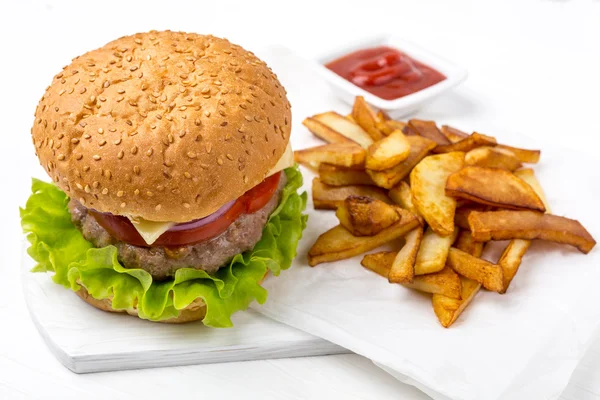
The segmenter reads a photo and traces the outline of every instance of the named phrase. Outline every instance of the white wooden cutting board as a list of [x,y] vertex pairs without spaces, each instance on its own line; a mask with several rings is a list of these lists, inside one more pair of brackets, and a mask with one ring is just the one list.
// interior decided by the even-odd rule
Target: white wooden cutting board
[[32,273],[28,271],[36,264],[23,250],[22,263],[22,277],[24,293],[31,316],[38,330],[53,353],[67,368],[77,373],[81,373],[198,364],[349,353],[344,348],[269,319],[251,310],[237,313],[233,318],[234,327],[225,329],[207,328],[200,322],[173,325],[148,322],[126,315],[109,313],[98,310],[84,302],[70,290],[54,283],[49,273]]

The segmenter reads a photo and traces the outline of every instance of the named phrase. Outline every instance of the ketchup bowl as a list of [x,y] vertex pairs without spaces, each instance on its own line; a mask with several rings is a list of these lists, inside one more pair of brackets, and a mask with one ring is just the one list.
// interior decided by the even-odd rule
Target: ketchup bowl
[[352,105],[356,96],[363,96],[367,102],[376,108],[384,110],[393,117],[397,118],[413,113],[424,105],[461,83],[468,77],[466,69],[411,43],[394,36],[380,36],[337,48],[326,53],[313,58],[313,66],[326,81],[336,96],[348,104]]

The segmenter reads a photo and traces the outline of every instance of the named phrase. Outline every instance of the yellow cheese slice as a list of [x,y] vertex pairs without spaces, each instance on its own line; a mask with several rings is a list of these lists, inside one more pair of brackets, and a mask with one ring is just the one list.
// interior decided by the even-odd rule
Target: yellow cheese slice
[[140,235],[148,245],[152,245],[161,235],[176,224],[175,222],[161,222],[149,221],[138,217],[136,218],[129,217],[129,219]]
[[[128,217],[132,224],[136,229],[147,244],[151,245],[165,232],[175,225],[177,224],[173,222],[160,222],[150,221],[137,217]],[[284,169],[292,166],[295,164],[293,152],[290,144],[289,143],[283,155],[277,163],[266,176],[268,177]]]

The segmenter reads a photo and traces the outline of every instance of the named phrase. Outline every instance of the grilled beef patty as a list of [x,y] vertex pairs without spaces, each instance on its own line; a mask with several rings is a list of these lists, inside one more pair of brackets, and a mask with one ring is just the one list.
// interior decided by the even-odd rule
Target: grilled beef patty
[[279,203],[281,191],[286,184],[286,174],[282,173],[278,188],[272,198],[263,208],[252,214],[243,214],[235,221],[220,235],[208,240],[195,244],[175,248],[155,247],[142,247],[131,245],[113,238],[77,200],[71,199],[68,206],[72,216],[72,220],[86,239],[96,247],[103,247],[114,244],[118,251],[118,259],[125,268],[140,268],[150,273],[155,280],[164,280],[175,275],[177,269],[187,267],[204,270],[209,273],[213,273],[239,253],[252,249],[262,236],[262,231],[269,216]]

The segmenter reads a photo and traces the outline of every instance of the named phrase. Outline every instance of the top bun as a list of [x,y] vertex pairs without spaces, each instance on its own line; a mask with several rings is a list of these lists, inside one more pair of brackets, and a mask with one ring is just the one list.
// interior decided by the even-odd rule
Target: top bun
[[261,182],[283,154],[289,141],[291,126],[291,113],[285,90],[269,67],[252,53],[224,39],[203,35],[167,31],[161,32],[151,31],[121,38],[76,58],[54,78],[38,105],[32,130],[33,141],[42,166],[61,189],[87,207],[115,214],[140,217],[153,221],[185,222],[206,216]]

